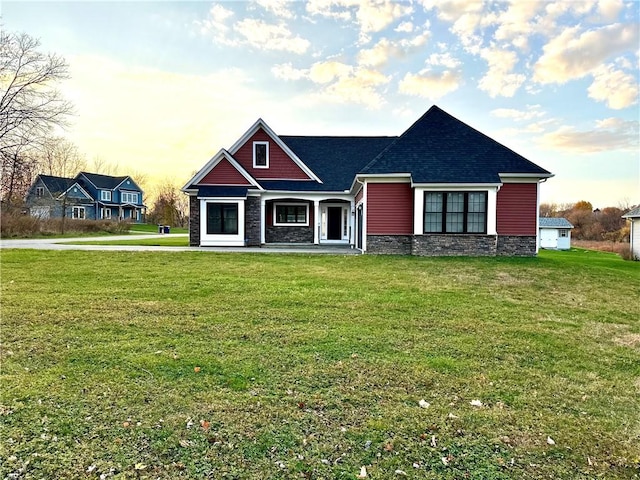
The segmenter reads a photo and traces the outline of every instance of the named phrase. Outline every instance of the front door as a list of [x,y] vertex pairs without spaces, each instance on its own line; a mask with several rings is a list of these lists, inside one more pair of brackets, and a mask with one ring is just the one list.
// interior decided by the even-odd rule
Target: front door
[[342,219],[343,207],[327,207],[327,240],[342,240]]

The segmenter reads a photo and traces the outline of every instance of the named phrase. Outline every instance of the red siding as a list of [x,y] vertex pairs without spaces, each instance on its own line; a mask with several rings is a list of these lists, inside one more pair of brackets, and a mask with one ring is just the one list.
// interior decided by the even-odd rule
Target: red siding
[[503,184],[497,195],[497,233],[500,235],[537,235],[537,227],[536,223],[537,213],[537,183],[515,183],[513,184]]
[[[310,178],[273,140],[264,130],[260,129],[234,154],[234,157],[253,177],[259,180],[264,179],[296,179],[305,180]],[[269,153],[269,168],[253,168],[253,141],[268,141],[269,145],[268,149]]]
[[413,233],[413,191],[409,183],[368,183],[367,188],[367,234],[405,235]]
[[250,185],[250,183],[227,159],[223,159],[198,183],[201,185]]

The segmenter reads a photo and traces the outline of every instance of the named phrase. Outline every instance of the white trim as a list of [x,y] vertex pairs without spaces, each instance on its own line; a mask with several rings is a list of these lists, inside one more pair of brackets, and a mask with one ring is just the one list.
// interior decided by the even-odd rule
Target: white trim
[[[342,203],[323,203],[320,207],[320,230],[319,241],[323,244],[344,244],[349,243],[349,228],[351,207],[352,201],[348,204]],[[340,239],[328,239],[328,209],[332,207],[337,208],[341,208],[340,219]],[[345,212],[347,213],[347,217],[345,219]],[[345,228],[346,230],[346,236],[345,233]]]
[[504,183],[533,183],[535,182],[546,181],[546,179],[554,177],[554,174],[521,174],[503,173],[499,173],[500,180]]
[[[111,219],[112,217],[112,207],[101,207],[100,212],[100,219]],[[107,211],[109,213],[106,215]]]
[[[262,192],[264,190],[254,178],[237,162],[227,150],[221,149],[183,186],[181,190],[186,193],[195,192],[198,190],[190,187],[194,185],[198,185],[201,180],[221,161],[225,159],[231,163],[234,168],[253,186]],[[225,186],[235,186],[233,185],[229,185],[225,184]],[[236,185],[239,186],[247,186],[245,185]]]
[[[135,191],[120,191],[120,203],[125,204],[137,205],[138,203],[139,193]],[[123,199],[126,194],[130,200],[126,201]],[[132,196],[135,196],[135,201],[131,200]]]
[[[309,216],[309,203],[303,202],[273,202],[273,226],[298,226],[302,227],[305,226],[309,226],[310,219]],[[278,206],[304,206],[305,210],[306,222],[302,223],[297,223],[295,222],[291,223],[287,222],[281,223],[277,222],[277,218],[276,214]]]
[[267,134],[294,162],[299,167],[312,179],[319,183],[323,183],[321,179],[289,148],[260,117],[228,150],[233,156],[261,127]]
[[[84,206],[72,206],[71,209],[72,213],[71,218],[74,219],[86,219],[86,210]],[[75,216],[76,209],[79,213],[81,210],[82,214],[81,216]]]
[[[258,169],[268,169],[270,164],[269,159],[269,141],[253,141],[252,147],[253,161],[253,168]],[[256,146],[264,144],[266,148],[265,157],[266,162],[265,165],[258,165],[256,162]]]
[[[245,246],[245,199],[200,198],[200,246]],[[237,204],[238,208],[238,234],[207,234],[207,203],[220,203]]]
[[[100,189],[100,201],[113,201],[113,195],[111,190],[105,189]],[[108,194],[108,198],[105,198],[107,195],[104,194]]]

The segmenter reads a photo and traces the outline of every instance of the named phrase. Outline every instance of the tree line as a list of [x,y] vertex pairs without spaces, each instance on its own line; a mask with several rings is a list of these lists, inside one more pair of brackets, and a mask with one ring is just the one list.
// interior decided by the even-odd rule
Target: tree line
[[[58,88],[59,83],[69,78],[69,67],[65,59],[54,53],[42,53],[40,41],[24,33],[13,33],[0,28],[0,205],[4,214],[20,211],[29,188],[38,174],[71,178],[81,171],[110,175],[121,175],[122,168],[96,155],[90,163],[73,143],[61,135],[74,113],[73,105],[65,99]],[[169,180],[163,181],[150,192],[146,187],[149,180],[144,172],[126,171],[145,192],[144,204],[152,198],[154,202],[147,215],[147,222],[186,226],[188,206],[187,200],[176,185]]]
[[630,208],[627,202],[616,207],[594,208],[590,202],[582,200],[575,203],[565,204],[544,203],[540,204],[540,217],[564,217],[575,227],[572,231],[572,237],[578,240],[603,240],[617,242],[629,241],[629,228],[623,216]]

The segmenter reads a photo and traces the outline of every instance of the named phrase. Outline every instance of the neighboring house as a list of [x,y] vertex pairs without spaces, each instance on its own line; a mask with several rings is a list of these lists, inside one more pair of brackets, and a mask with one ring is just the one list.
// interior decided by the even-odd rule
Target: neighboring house
[[539,183],[553,175],[549,172],[434,106],[399,137],[278,136],[261,118],[228,149],[221,149],[182,188],[190,197],[190,244],[194,246],[256,246],[274,244],[336,244],[349,245],[364,252],[423,255],[534,255],[537,251]]
[[103,219],[126,220],[137,222],[143,221],[144,214],[146,207],[142,202],[143,192],[130,176],[110,176],[84,172],[80,172],[76,177],[72,178],[43,175],[38,175],[28,191],[25,201],[31,216],[43,218],[61,217],[64,207],[65,217],[76,219]]
[[539,232],[540,248],[547,249],[569,250],[571,247],[571,231],[574,227],[566,218],[555,218],[541,217],[539,220]]
[[621,217],[627,219],[630,223],[630,244],[631,254],[633,259],[640,260],[640,205],[628,212]]

